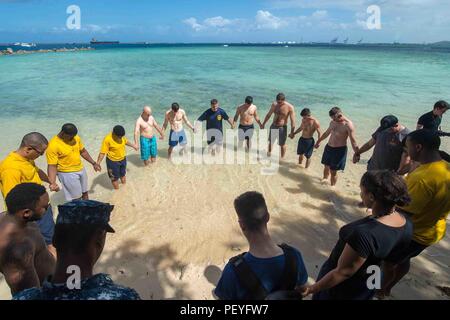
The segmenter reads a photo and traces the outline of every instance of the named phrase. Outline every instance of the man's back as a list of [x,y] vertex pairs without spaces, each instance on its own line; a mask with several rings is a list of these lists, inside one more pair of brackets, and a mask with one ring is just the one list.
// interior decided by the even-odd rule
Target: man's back
[[[246,253],[243,258],[268,293],[272,292],[279,284],[282,278],[283,273],[285,269],[285,263],[286,259],[284,254],[270,258],[258,258],[249,253]],[[223,300],[231,300],[235,299],[240,300],[245,299],[248,293],[246,289],[240,282],[232,263],[228,263],[223,270],[222,276],[215,290],[216,296]],[[304,285],[308,278],[307,272],[300,252],[298,250],[294,249],[297,262],[297,285]]]
[[65,283],[61,284],[53,284],[45,281],[42,288],[33,288],[14,295],[13,299],[16,300],[141,300],[138,294],[135,290],[115,284],[109,276],[105,274],[98,274],[81,281],[81,289],[79,290],[69,289]]
[[[30,221],[24,228],[15,223],[12,217],[5,213],[0,213],[0,270],[5,276],[6,281],[13,291],[15,291],[15,286],[21,286],[26,282],[32,281],[31,273],[34,273],[41,284],[47,276],[53,272],[55,262],[53,257],[48,250],[44,239],[39,230],[38,225]],[[15,274],[18,270],[25,273],[26,279],[22,278],[21,283],[10,283],[15,281]]]

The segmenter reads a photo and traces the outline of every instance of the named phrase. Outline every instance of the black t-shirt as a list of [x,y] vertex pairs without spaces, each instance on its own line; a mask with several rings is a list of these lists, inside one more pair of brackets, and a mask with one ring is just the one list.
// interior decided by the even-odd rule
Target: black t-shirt
[[402,227],[391,227],[384,224],[371,217],[365,218],[348,224],[341,228],[339,232],[339,239],[330,256],[323,266],[320,272],[318,281],[329,272],[337,267],[338,261],[347,243],[357,252],[359,256],[365,258],[366,260],[362,267],[350,278],[330,289],[326,293],[329,299],[360,300],[370,299],[374,296],[374,291],[367,288],[367,279],[371,274],[367,274],[367,268],[372,265],[380,265],[381,261],[385,260],[389,261],[389,257],[406,248],[409,244],[412,238],[413,232],[413,226],[411,221],[406,217],[406,224]]
[[435,116],[432,111],[430,112],[425,114],[420,117],[418,121],[418,124],[423,126],[423,129],[438,131],[441,124],[442,119],[443,118],[439,116]]

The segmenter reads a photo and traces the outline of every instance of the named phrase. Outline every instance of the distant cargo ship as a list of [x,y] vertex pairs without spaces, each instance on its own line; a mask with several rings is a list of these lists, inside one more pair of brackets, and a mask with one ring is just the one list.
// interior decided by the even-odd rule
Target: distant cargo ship
[[90,44],[118,44],[121,42],[117,41],[99,41],[95,39],[92,39],[90,42]]

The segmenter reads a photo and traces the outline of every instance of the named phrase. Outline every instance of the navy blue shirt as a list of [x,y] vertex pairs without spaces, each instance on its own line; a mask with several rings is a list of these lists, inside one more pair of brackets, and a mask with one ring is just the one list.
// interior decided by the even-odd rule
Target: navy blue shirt
[[[251,269],[255,274],[267,292],[271,293],[280,282],[285,268],[285,254],[271,258],[258,258],[248,253],[244,255],[244,259]],[[214,292],[216,296],[223,300],[241,300],[245,299],[247,293],[246,289],[242,287],[232,265],[229,262],[224,269],[218,284]],[[294,248],[297,260],[297,285],[301,286],[307,283],[308,277],[307,271],[302,258],[301,253]]]
[[431,111],[421,116],[418,121],[418,124],[423,126],[423,130],[424,129],[435,131],[438,131],[440,127],[442,119],[442,117],[434,115],[433,111]]
[[206,127],[207,131],[209,129],[216,129],[222,132],[223,132],[223,129],[222,120],[227,120],[230,118],[227,114],[223,109],[219,108],[218,109],[215,113],[212,109],[210,109],[206,110],[198,119],[198,121],[207,121]]

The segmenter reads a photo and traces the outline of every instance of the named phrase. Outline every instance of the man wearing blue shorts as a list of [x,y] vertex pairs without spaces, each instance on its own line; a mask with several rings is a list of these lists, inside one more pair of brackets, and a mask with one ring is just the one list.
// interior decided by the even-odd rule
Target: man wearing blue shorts
[[194,131],[194,128],[187,118],[185,111],[181,109],[178,103],[173,103],[170,110],[166,111],[165,120],[163,126],[163,131],[164,133],[168,125],[170,122],[170,128],[168,156],[170,160],[174,148],[179,144],[182,148],[183,153],[187,143],[186,134],[183,127],[183,122],[192,130]]
[[154,134],[155,129],[160,135],[160,139],[163,140],[164,138],[164,134],[162,130],[158,125],[156,121],[152,115],[152,111],[149,106],[145,106],[141,115],[136,121],[135,132],[134,141],[135,139],[135,145],[138,146],[138,136],[139,138],[139,143],[141,154],[141,158],[144,162],[144,165],[147,166],[151,163],[156,162],[157,152],[157,140]]

